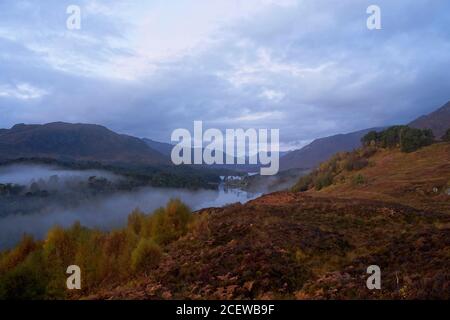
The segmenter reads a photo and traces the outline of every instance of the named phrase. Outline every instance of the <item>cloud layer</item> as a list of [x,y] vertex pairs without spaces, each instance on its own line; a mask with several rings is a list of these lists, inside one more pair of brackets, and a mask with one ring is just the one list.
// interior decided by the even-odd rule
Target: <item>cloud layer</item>
[[[190,0],[158,1],[76,1],[49,0],[45,1],[4,0],[0,5],[0,127],[9,127],[16,123],[41,123],[57,121],[100,123],[120,132],[167,141],[175,128],[192,128],[193,120],[203,120],[206,126],[220,128],[279,128],[284,149],[299,146],[317,137],[376,126],[407,122],[420,115],[431,111],[450,99],[450,15],[450,4],[447,0],[425,1],[376,1],[381,8],[382,30],[371,31],[366,28],[366,9],[374,1],[344,0],[339,1],[309,0]],[[66,30],[66,7],[73,4],[81,7],[81,30]]]

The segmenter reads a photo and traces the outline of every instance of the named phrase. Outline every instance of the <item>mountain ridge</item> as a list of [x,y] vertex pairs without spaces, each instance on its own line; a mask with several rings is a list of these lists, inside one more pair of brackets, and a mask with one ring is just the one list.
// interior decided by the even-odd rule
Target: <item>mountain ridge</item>
[[444,134],[446,130],[450,128],[450,101],[449,101],[438,109],[428,114],[419,117],[408,124],[408,126],[415,128],[422,129],[431,129],[434,134],[436,139],[440,139]]
[[[300,149],[291,151],[290,153],[280,159],[280,167],[282,171],[295,168],[312,168],[316,166],[321,162],[326,160],[335,153],[342,152],[351,151],[361,146],[360,139],[367,133],[372,130],[379,131],[386,127],[379,127],[377,128],[366,129],[344,134],[340,134],[316,139],[306,146]],[[441,107],[426,115],[422,115],[409,123],[408,126],[420,129],[432,129],[436,139],[440,139],[450,127],[450,101]]]
[[146,143],[135,137],[123,134],[119,134],[101,125],[78,123],[74,124],[63,122],[51,122],[53,123],[28,125],[24,124],[16,124],[10,129],[0,129],[0,159],[9,159],[31,157],[42,157],[60,159],[83,160],[93,160],[107,163],[120,162],[132,162],[150,164],[168,164],[169,160],[157,151],[150,148]]
[[383,128],[371,128],[344,134],[340,134],[316,139],[311,143],[300,149],[292,151],[283,157],[280,158],[280,169],[281,171],[298,168],[303,168],[307,169],[312,168],[329,158],[332,155],[338,152],[351,151],[361,146],[360,140],[364,135],[373,130],[380,130]]

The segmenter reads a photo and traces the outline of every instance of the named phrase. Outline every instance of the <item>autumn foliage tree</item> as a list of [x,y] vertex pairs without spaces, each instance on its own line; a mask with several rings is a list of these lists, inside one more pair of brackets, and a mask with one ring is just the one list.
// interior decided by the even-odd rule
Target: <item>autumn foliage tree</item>
[[[152,214],[146,214],[138,209],[134,210],[129,216],[127,225],[123,228],[106,232],[84,227],[78,222],[68,229],[56,226],[49,231],[44,241],[35,241],[31,236],[25,236],[15,248],[0,253],[0,299],[62,299],[74,294],[87,294],[93,291],[105,282],[111,283],[126,280],[136,273],[148,273],[157,267],[163,255],[165,246],[186,234],[193,219],[190,209],[179,200],[170,200],[166,207],[155,210]],[[82,291],[75,293],[66,291],[67,267],[74,264],[82,269]]]

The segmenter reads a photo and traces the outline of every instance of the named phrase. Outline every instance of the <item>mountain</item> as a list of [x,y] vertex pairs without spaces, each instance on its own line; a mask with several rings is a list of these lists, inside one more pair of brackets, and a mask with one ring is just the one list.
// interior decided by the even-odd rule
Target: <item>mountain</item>
[[[333,136],[317,139],[310,144],[298,150],[294,150],[280,159],[280,170],[287,170],[293,168],[311,168],[317,166],[320,162],[324,161],[337,152],[350,151],[361,146],[360,140],[365,134],[372,130],[381,130],[381,128],[373,128],[345,134],[341,134]],[[436,138],[439,140],[450,127],[450,101],[437,110],[429,114],[420,117],[408,124],[408,126],[421,129],[432,129]]]
[[[206,164],[200,165],[195,165],[196,167],[205,168],[220,169],[233,171],[238,172],[255,172],[259,170],[259,165],[253,165],[249,164],[249,158],[245,156],[245,164],[222,164],[204,165]],[[174,147],[174,145],[168,143],[164,143],[145,138],[141,139],[150,147],[153,149],[170,158],[172,150]],[[191,148],[191,163],[194,164],[194,156],[195,148]],[[280,152],[280,156],[288,153],[286,152]],[[235,157],[234,163],[237,163],[237,158]],[[202,154],[205,150],[205,148],[202,148]]]
[[450,128],[450,101],[443,106],[437,110],[427,115],[422,116],[408,124],[411,127],[422,129],[431,129],[438,140],[445,134],[446,130]]
[[140,139],[130,136],[116,133],[100,125],[86,124],[74,124],[58,122],[41,125],[32,125],[18,124],[9,129],[0,129],[0,159],[35,158],[50,158],[68,160],[85,160],[109,163],[125,163],[160,164],[168,164],[169,160],[159,152],[152,149]]
[[[160,142],[146,138],[141,139],[150,147],[155,150],[169,157],[171,156],[172,148],[173,150],[174,145],[167,143]],[[278,156],[282,157],[291,152],[292,151],[280,151]],[[194,148],[192,148],[191,152],[193,155],[194,151]],[[248,157],[246,157],[246,163],[248,163]],[[237,152],[235,147],[235,154]]]
[[280,158],[280,170],[286,170],[296,168],[304,168],[306,169],[316,167],[320,162],[324,161],[337,152],[350,151],[361,146],[361,138],[370,131],[375,130],[380,130],[380,128],[372,128],[345,134],[340,134],[323,138],[317,139],[308,145],[298,150],[291,151],[291,152]]
[[[396,299],[400,300],[450,299],[449,281],[450,215],[450,142],[439,142],[410,153],[404,153],[397,149],[369,148],[358,150],[358,154],[369,159],[365,167],[358,168],[336,165],[343,170],[334,173],[332,184],[318,190],[311,188],[304,192],[280,192],[268,194],[243,204],[237,203],[218,208],[207,208],[192,213],[180,200],[173,200],[152,214],[134,210],[122,228],[109,231],[81,227],[78,223],[67,229],[53,228],[45,239],[37,240],[27,236],[13,249],[0,253],[0,299],[107,299],[221,300],[316,299]],[[82,290],[66,290],[64,274],[69,263],[82,266]],[[376,265],[381,268],[382,290],[367,290],[368,266]]]
[[155,150],[168,157],[172,156],[171,155],[171,152],[174,146],[174,145],[167,143],[159,142],[146,138],[141,139],[151,148],[154,150]]

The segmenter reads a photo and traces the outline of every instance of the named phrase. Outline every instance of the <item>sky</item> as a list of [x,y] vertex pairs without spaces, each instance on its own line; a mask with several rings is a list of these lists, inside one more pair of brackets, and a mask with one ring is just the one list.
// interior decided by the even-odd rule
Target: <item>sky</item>
[[[446,0],[369,0],[173,0],[169,1],[51,0],[0,0],[0,128],[8,128],[17,123],[46,123],[56,121],[101,124],[117,132],[169,142],[172,131],[178,128],[193,130],[193,120],[203,120],[204,127],[221,129],[250,128],[280,129],[281,150],[298,148],[316,138],[373,127],[406,123],[423,114],[431,112],[450,100],[450,2]],[[381,30],[369,30],[366,25],[368,5],[377,4],[381,10]],[[81,29],[69,30],[65,24],[70,15],[66,12],[68,5],[78,5],[81,11]]]

